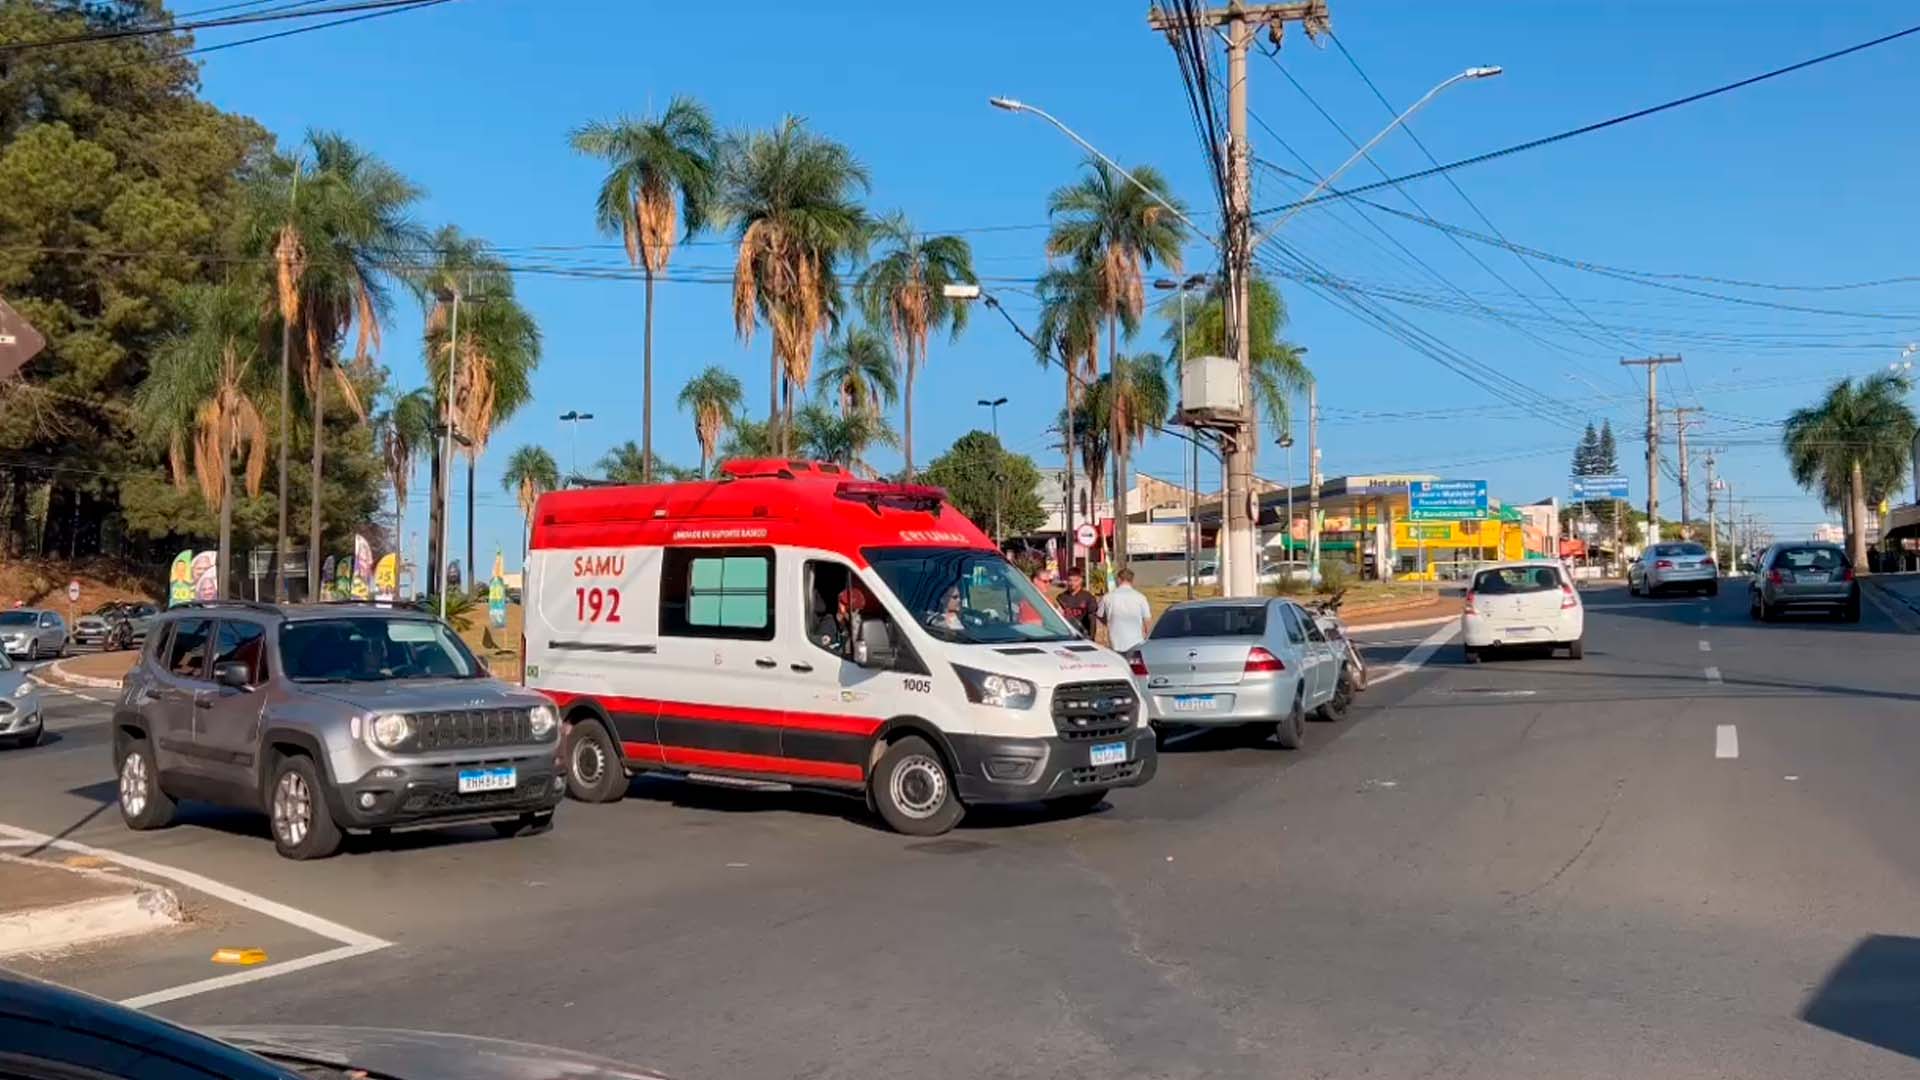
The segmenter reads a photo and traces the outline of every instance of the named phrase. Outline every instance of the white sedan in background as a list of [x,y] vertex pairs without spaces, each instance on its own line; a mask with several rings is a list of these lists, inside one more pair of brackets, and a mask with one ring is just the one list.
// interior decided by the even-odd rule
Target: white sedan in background
[[1466,597],[1462,618],[1463,644],[1467,663],[1476,663],[1490,650],[1513,646],[1565,648],[1571,660],[1583,658],[1584,608],[1567,569],[1557,562],[1537,560],[1491,564],[1476,571]]
[[[1290,561],[1286,562],[1266,562],[1262,564],[1256,582],[1262,585],[1276,584],[1284,580],[1305,581],[1318,580],[1305,562]],[[1219,582],[1217,563],[1204,562],[1197,565],[1192,584],[1204,586],[1217,586]],[[1168,582],[1172,586],[1186,586],[1189,582],[1188,575],[1180,574]]]

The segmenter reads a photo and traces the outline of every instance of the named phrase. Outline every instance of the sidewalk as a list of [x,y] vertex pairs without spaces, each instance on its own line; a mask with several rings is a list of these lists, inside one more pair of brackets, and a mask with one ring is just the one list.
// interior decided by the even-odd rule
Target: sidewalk
[[1874,574],[1859,578],[1864,592],[1875,599],[1901,629],[1907,632],[1920,632],[1920,573]]
[[53,952],[104,940],[165,929],[181,922],[181,907],[173,892],[100,870],[49,859],[0,853],[0,958],[25,953]]

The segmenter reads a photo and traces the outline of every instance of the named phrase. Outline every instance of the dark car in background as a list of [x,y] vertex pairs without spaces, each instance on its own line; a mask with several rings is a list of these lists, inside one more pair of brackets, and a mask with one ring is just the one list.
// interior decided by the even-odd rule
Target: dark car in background
[[109,601],[76,620],[72,632],[73,643],[108,650],[128,649],[145,640],[150,624],[159,611],[155,605],[143,602]]

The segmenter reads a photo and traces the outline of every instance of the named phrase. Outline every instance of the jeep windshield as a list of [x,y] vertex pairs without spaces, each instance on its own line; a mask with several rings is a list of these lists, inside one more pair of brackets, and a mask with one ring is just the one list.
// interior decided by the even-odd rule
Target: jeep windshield
[[868,548],[862,552],[891,592],[919,624],[941,640],[973,644],[991,644],[1064,641],[1080,637],[1029,579],[997,553],[968,549],[909,548]]
[[286,676],[297,682],[365,682],[410,679],[482,677],[482,668],[464,644],[442,624],[427,619],[358,615],[334,618],[294,620],[283,625],[280,631],[280,653]]

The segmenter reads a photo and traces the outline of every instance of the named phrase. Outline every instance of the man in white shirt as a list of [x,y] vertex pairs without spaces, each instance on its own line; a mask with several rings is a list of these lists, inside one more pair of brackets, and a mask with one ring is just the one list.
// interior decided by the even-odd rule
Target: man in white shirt
[[1119,584],[1102,599],[1098,614],[1108,628],[1110,647],[1118,652],[1125,653],[1137,647],[1144,641],[1151,626],[1152,615],[1150,603],[1145,596],[1133,587],[1134,573],[1129,567],[1118,572]]

